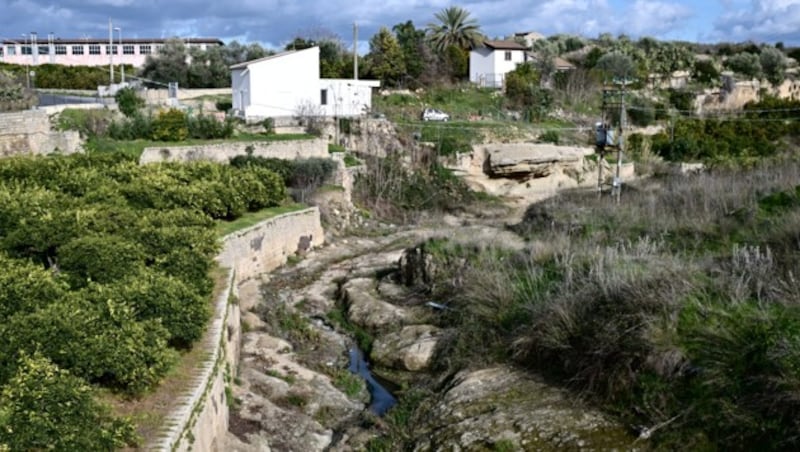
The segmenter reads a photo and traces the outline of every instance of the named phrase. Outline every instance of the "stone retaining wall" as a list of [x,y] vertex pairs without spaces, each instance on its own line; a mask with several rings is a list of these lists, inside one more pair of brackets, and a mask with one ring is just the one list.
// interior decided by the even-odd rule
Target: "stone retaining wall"
[[140,164],[144,164],[167,161],[180,161],[185,162],[189,161],[204,160],[226,163],[232,158],[238,155],[246,155],[249,149],[253,150],[251,155],[272,158],[289,159],[318,157],[323,158],[328,158],[327,142],[321,138],[311,139],[268,141],[246,141],[187,146],[166,146],[145,148],[140,158]]
[[47,154],[57,151],[68,154],[80,151],[81,143],[79,133],[74,131],[57,132],[51,130],[49,117],[46,111],[40,110],[26,110],[22,111],[0,114],[0,156]]
[[324,239],[318,209],[316,207],[281,215],[263,221],[249,228],[225,236],[223,250],[216,258],[221,267],[229,268],[226,286],[215,302],[214,314],[209,328],[202,342],[195,345],[209,351],[209,357],[194,379],[191,391],[184,395],[176,395],[176,407],[165,423],[169,428],[158,441],[151,445],[146,450],[177,451],[218,451],[224,446],[221,442],[228,430],[229,403],[226,388],[230,387],[237,370],[241,339],[241,322],[239,304],[233,302],[238,295],[238,283],[283,265],[295,251],[321,245]]

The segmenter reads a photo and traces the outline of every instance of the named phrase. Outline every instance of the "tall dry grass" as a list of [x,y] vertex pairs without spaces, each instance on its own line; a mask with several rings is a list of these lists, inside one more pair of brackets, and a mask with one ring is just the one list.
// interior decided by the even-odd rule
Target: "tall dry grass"
[[652,437],[660,448],[791,450],[800,447],[800,287],[796,275],[800,253],[800,164],[790,159],[744,171],[724,170],[694,176],[662,178],[626,191],[620,204],[588,194],[569,193],[530,207],[524,222],[514,228],[529,238],[531,245],[525,252],[492,249],[464,252],[459,257],[438,260],[441,269],[457,261],[459,277],[438,296],[448,299],[452,310],[443,316],[442,323],[455,328],[442,351],[447,367],[473,366],[490,361],[511,361],[576,389],[641,428],[643,437]]

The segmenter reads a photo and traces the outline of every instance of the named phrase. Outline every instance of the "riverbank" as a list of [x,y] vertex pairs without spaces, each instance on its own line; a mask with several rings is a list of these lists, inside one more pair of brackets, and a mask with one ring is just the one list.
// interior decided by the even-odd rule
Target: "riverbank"
[[[425,295],[403,284],[401,262],[407,250],[432,238],[445,237],[520,249],[525,245],[520,238],[507,230],[462,219],[452,225],[399,230],[373,237],[348,237],[306,254],[300,261],[240,286],[240,303],[245,311],[240,383],[232,388],[235,401],[225,450],[246,452],[266,449],[293,451],[330,450],[391,450],[391,431],[405,422],[408,438],[426,451],[460,444],[468,447],[531,447],[555,450],[573,446],[617,447],[631,444],[633,440],[620,425],[561,390],[507,366],[468,369],[456,376],[439,373],[435,361],[447,358],[436,354],[438,341],[450,333],[432,326],[440,312],[428,305]],[[364,350],[374,374],[390,382],[400,403],[380,418],[369,409],[371,401],[367,383],[349,371],[351,349],[357,344]],[[414,411],[425,406],[441,414],[438,420],[422,421]],[[524,388],[522,392],[485,385],[484,381],[506,381],[510,388]]]

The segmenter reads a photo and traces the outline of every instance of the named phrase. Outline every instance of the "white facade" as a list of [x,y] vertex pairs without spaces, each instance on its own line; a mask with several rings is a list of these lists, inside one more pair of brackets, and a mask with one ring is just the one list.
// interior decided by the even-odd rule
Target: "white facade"
[[269,117],[314,116],[355,116],[364,114],[370,110],[372,89],[380,86],[380,82],[372,80],[320,79],[319,47],[312,47],[307,49],[285,52],[232,66],[232,101],[235,114],[249,120],[256,120]]
[[[148,55],[157,55],[167,39],[113,39],[111,45],[108,39],[49,39],[42,41],[38,41],[31,36],[26,39],[0,41],[0,62],[12,64],[34,66],[44,64],[54,64],[72,66],[108,66],[112,60],[114,65],[126,64],[136,67],[143,66]],[[189,38],[182,40],[187,47],[205,50],[210,47],[223,45],[222,41],[212,38]]]
[[502,88],[504,85],[505,75],[517,68],[517,66],[526,62],[525,48],[521,45],[513,42],[491,42],[487,41],[486,45],[475,49],[470,52],[470,81],[483,87],[489,87]]
[[372,89],[380,87],[380,82],[375,80],[329,79],[320,79],[320,95],[322,114],[329,117],[357,116],[365,114],[371,110],[371,99]]
[[248,118],[259,118],[293,116],[300,113],[314,115],[320,114],[319,47],[312,47],[307,49],[296,51],[289,51],[232,66],[232,86],[233,108],[238,114]]

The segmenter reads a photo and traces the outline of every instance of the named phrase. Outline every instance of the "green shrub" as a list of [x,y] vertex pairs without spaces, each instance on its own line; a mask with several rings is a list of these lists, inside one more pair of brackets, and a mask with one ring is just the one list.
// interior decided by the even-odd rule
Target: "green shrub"
[[153,121],[153,132],[152,139],[156,141],[184,141],[189,135],[189,133],[186,114],[180,110],[172,108],[173,109],[166,110],[159,112]]
[[546,143],[558,144],[560,137],[558,132],[554,130],[547,130],[539,136],[539,141]]
[[219,121],[215,117],[203,114],[187,118],[188,132],[188,137],[196,139],[223,139],[231,137],[234,130],[232,120]]
[[133,428],[127,421],[115,419],[110,415],[108,408],[94,400],[92,388],[80,379],[63,370],[38,353],[21,355],[15,373],[0,395],[0,444],[5,444],[11,450],[113,450],[132,444],[136,438]]
[[58,130],[73,130],[77,131],[84,137],[89,137],[104,136],[112,122],[112,112],[108,110],[65,109],[58,115],[57,126]]
[[275,132],[274,119],[272,118],[265,118],[262,124],[264,128],[267,135],[273,135]]
[[71,275],[73,284],[79,287],[85,285],[87,281],[93,281],[101,283],[108,283],[120,279],[131,272],[136,273],[143,268],[145,255],[142,248],[138,244],[117,236],[101,236],[82,236],[68,242],[59,248],[58,253],[59,265],[61,269]]
[[131,117],[137,114],[138,110],[143,107],[145,103],[143,99],[139,97],[135,89],[128,87],[119,90],[115,95],[115,100],[120,111],[127,117]]

